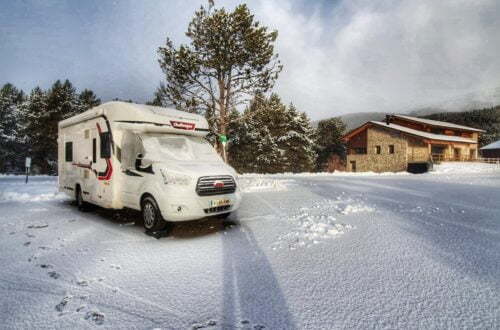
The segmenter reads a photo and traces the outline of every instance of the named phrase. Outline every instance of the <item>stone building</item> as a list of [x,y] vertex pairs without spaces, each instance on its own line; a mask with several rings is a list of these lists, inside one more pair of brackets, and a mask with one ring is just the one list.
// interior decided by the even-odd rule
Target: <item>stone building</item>
[[479,134],[485,131],[478,129],[444,122],[401,115],[391,115],[386,117],[386,122],[370,121],[346,134],[343,138],[347,147],[347,171],[357,172],[371,171],[375,172],[424,171],[434,162],[448,160],[462,161],[478,159],[478,150],[477,146]]

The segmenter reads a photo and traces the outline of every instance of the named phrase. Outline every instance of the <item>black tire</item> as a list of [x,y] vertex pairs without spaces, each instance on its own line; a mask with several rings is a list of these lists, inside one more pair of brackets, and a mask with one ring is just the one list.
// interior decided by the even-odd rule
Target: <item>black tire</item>
[[224,220],[228,218],[231,214],[231,212],[227,212],[229,213],[225,213],[217,215],[217,217]]
[[168,224],[163,218],[156,202],[153,197],[147,196],[142,200],[141,207],[141,211],[143,223],[144,228],[148,231],[151,232],[161,231],[167,229]]
[[79,185],[78,187],[77,185],[75,194],[76,204],[77,206],[80,211],[84,212],[88,210],[88,203],[83,200],[82,190],[81,189]]

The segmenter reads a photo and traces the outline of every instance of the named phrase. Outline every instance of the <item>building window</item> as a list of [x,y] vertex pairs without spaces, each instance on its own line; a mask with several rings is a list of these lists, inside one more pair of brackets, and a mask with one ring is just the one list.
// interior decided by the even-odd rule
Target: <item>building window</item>
[[395,150],[394,145],[389,145],[389,154],[394,154]]
[[100,134],[100,158],[110,158],[111,156],[111,143],[110,134],[109,132],[105,132]]
[[65,145],[65,161],[68,162],[72,162],[73,160],[73,147],[72,142],[66,142]]
[[376,146],[376,154],[381,154],[381,146]]
[[97,154],[96,149],[96,139],[94,138],[92,142],[92,162],[95,163],[96,163]]

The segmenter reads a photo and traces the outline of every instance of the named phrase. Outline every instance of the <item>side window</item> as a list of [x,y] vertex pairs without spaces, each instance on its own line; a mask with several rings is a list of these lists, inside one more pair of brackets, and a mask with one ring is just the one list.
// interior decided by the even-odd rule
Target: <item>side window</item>
[[95,163],[96,163],[97,157],[97,152],[96,147],[97,141],[96,143],[96,138],[94,138],[92,142],[92,162]]
[[376,146],[376,154],[381,154],[381,146]]
[[65,145],[65,161],[68,162],[72,162],[73,160],[73,146],[72,142],[66,142]]
[[111,156],[111,147],[110,134],[109,132],[105,132],[100,134],[100,158],[110,158]]
[[394,154],[395,148],[394,150],[394,145],[389,145],[389,152],[390,154]]
[[130,131],[126,131],[122,139],[120,151],[121,160],[123,168],[134,168],[135,166],[136,157],[138,153],[143,153],[144,151],[141,139],[138,135]]

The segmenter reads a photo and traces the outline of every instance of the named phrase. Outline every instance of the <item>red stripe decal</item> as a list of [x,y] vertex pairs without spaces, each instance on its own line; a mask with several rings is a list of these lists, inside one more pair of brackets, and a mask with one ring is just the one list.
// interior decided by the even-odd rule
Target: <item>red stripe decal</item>
[[[105,174],[102,176],[98,176],[98,180],[102,180],[106,181],[110,180],[111,176],[113,171],[112,164],[109,158],[106,158],[106,167]],[[99,123],[96,123],[97,129],[99,134],[102,134],[102,131],[100,126]]]

